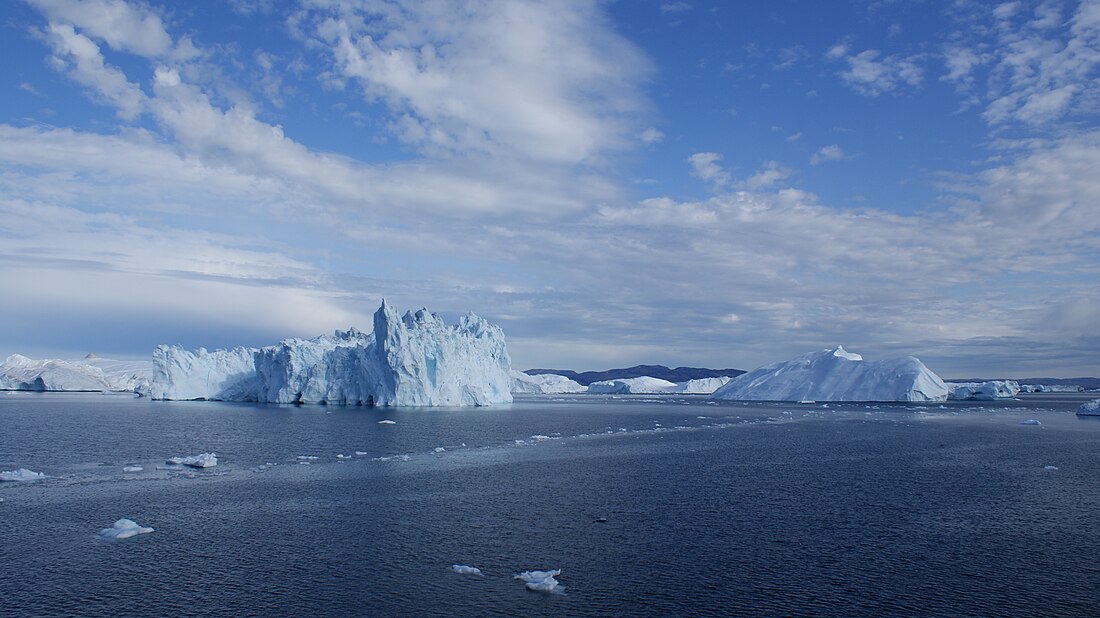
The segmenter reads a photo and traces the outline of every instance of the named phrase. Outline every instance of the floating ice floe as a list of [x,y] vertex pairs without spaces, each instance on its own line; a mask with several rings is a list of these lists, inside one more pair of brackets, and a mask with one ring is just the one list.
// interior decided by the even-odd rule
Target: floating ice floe
[[183,457],[172,457],[166,460],[167,464],[179,466],[185,466],[195,468],[205,468],[217,466],[218,461],[215,453],[200,453],[202,454]]
[[150,533],[155,530],[151,527],[144,527],[129,519],[118,519],[111,527],[103,529],[99,533],[99,537],[107,539],[123,539],[142,534]]
[[31,482],[41,480],[46,478],[45,474],[22,468],[12,471],[4,471],[0,472],[0,481],[15,482]]
[[1028,419],[1020,422],[1021,425],[1036,426],[1040,426],[1043,424],[1039,420],[1033,419]]
[[129,473],[142,472],[144,468],[141,466],[123,466],[123,472]]
[[304,455],[300,455],[295,458],[300,461],[309,461],[318,460],[319,458],[318,456]]
[[378,421],[378,424],[391,425],[393,425],[397,424],[396,421],[391,420],[387,419],[382,420]]
[[1044,470],[1052,471],[1056,471],[1060,469],[1059,468],[1055,466],[1051,465],[1046,465],[1048,466],[1044,466]]
[[1100,399],[1094,399],[1081,405],[1076,412],[1077,415],[1082,416],[1100,416]]
[[453,327],[425,309],[401,315],[384,301],[374,315],[372,333],[365,334],[355,329],[307,340],[294,338],[263,348],[240,348],[210,352],[201,348],[193,353],[178,347],[158,346],[153,353],[153,372],[149,395],[154,399],[181,400],[215,400],[286,403],[387,406],[480,406],[511,402],[509,370],[511,365],[502,329],[473,314],[464,315]]
[[358,456],[365,456],[369,454],[368,452],[364,451],[355,451],[355,455]]
[[343,454],[338,454],[337,453],[336,458],[340,460],[348,459],[352,459],[353,457],[349,455]]
[[860,355],[848,352],[839,346],[833,349],[807,354],[794,359],[764,366],[732,379],[711,396],[716,400],[772,401],[810,401],[823,402],[846,401],[879,402],[891,401],[908,402],[945,401],[949,390],[942,380],[915,357],[892,358],[875,361],[864,361]]
[[484,576],[483,572],[478,568],[467,565],[454,564],[450,567],[454,572],[465,575],[471,575]]
[[542,592],[550,592],[559,593],[564,591],[564,587],[556,580],[556,576],[560,575],[561,569],[552,569],[554,570],[534,571],[527,571],[515,574],[514,578],[524,581],[527,589]]

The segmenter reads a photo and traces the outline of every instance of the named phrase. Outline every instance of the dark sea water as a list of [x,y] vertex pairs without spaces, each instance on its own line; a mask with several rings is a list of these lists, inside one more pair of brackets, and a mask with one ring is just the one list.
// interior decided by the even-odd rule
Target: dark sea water
[[[0,616],[384,616],[1069,615],[1100,616],[1100,421],[1073,415],[1084,396],[1036,395],[1004,403],[898,406],[709,403],[700,398],[543,398],[483,409],[386,409],[151,402],[117,395],[0,393],[0,471],[25,467],[51,477],[36,483],[0,483]],[[560,567],[563,593],[528,592],[514,572]],[[220,465],[201,471],[156,470],[167,457],[216,451]],[[96,538],[97,531],[125,516],[156,531],[116,542]],[[452,573],[451,564],[476,565],[484,577]],[[297,456],[318,457],[301,466]]]

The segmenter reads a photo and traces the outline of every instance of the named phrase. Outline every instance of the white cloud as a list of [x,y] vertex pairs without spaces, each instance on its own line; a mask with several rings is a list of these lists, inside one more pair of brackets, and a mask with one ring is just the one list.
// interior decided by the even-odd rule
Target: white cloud
[[650,144],[656,144],[662,142],[665,136],[663,132],[653,127],[649,127],[639,134],[639,138],[643,143]]
[[680,1],[676,2],[670,2],[661,4],[659,8],[661,13],[666,14],[683,12],[691,9],[691,5],[685,2]]
[[838,73],[843,81],[856,91],[866,96],[878,96],[882,94],[895,94],[906,88],[915,88],[921,85],[923,78],[923,70],[919,64],[919,56],[909,56],[897,55],[883,56],[879,51],[871,49],[852,54],[846,45],[838,44],[828,50],[825,57],[830,60],[843,60],[847,65],[847,69]]
[[97,45],[90,39],[75,32],[71,25],[50,23],[45,35],[54,51],[53,60],[56,68],[66,72],[75,81],[91,89],[97,99],[116,108],[120,117],[129,120],[136,118],[142,112],[145,101],[145,95],[137,84],[129,82],[124,74],[117,68],[107,65]]
[[792,174],[792,170],[782,167],[777,161],[768,161],[764,163],[759,171],[747,179],[746,179],[742,186],[749,191],[757,191],[771,187],[777,183],[787,178]]
[[106,41],[111,48],[153,58],[164,56],[172,49],[172,42],[159,16],[146,7],[121,0],[26,0],[47,16],[52,22],[72,24],[92,37]]
[[822,163],[844,159],[846,156],[842,148],[839,145],[833,144],[822,147],[811,156],[810,161],[811,165],[818,165]]
[[712,152],[700,152],[690,156],[687,160],[691,166],[693,175],[709,183],[716,188],[720,188],[730,183],[731,177],[728,171],[727,171],[718,164],[723,158],[720,154]]
[[639,50],[609,27],[597,3],[583,0],[548,4],[534,1],[494,2],[412,3],[398,10],[391,6],[319,2],[300,20],[311,25],[310,33],[331,52],[337,74],[361,86],[369,99],[384,101],[403,121],[395,127],[396,136],[437,157],[478,153],[570,165],[596,163],[609,152],[628,147],[636,130],[634,122],[645,106],[636,84],[651,68]]

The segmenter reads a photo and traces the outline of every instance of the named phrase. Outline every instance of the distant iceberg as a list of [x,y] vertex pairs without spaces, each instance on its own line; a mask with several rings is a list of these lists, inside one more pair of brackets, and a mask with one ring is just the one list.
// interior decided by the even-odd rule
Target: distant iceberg
[[648,394],[665,393],[677,387],[676,383],[661,379],[647,376],[640,377],[598,381],[591,383],[586,392],[594,394]]
[[585,392],[588,388],[564,376],[553,374],[545,374],[529,375],[525,373],[512,370],[510,374],[511,384],[511,392],[518,394],[560,394]]
[[22,468],[12,471],[4,471],[0,472],[0,482],[30,482],[45,479],[46,475],[42,473],[32,471],[24,468]]
[[148,387],[153,365],[148,361],[122,361],[100,358],[92,354],[80,360],[66,360],[54,359],[36,360],[17,354],[13,354],[0,363],[0,390],[42,391],[88,391],[111,392],[134,392]]
[[1083,387],[1076,385],[1054,385],[1032,384],[1020,385],[1020,392],[1029,393],[1069,393],[1080,392],[1084,391]]
[[734,378],[712,395],[715,400],[802,401],[831,402],[835,401],[920,402],[946,401],[949,390],[942,380],[914,356],[865,362],[860,355],[850,353],[839,346],[833,349],[810,353],[791,360],[771,364]]
[[724,376],[722,377],[715,377],[694,379],[679,383],[667,391],[671,393],[690,394],[711,394],[729,382],[733,378]]
[[100,530],[99,537],[107,539],[123,539],[142,534],[152,533],[155,530],[151,527],[144,527],[129,519],[119,519],[111,527]]
[[1100,416],[1100,399],[1095,399],[1082,404],[1075,413],[1080,416]]
[[502,329],[471,313],[461,318],[456,326],[447,326],[439,316],[424,309],[401,316],[384,301],[374,316],[374,332],[368,335],[354,329],[307,340],[293,338],[269,347],[189,352],[178,347],[158,346],[154,352],[151,398],[167,400],[206,400],[384,406],[477,406],[512,402],[509,373],[510,363]]
[[1005,380],[992,381],[964,383],[946,383],[949,392],[948,399],[955,400],[981,400],[985,401],[1014,398],[1021,390],[1017,381]]
[[457,573],[467,575],[472,575],[483,576],[483,572],[479,568],[467,565],[454,564],[451,567],[452,570]]

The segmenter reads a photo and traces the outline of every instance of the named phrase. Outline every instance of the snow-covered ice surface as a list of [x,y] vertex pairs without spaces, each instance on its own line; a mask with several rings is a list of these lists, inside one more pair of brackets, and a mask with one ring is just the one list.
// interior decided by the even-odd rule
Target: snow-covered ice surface
[[711,396],[717,400],[775,401],[807,401],[826,402],[849,401],[882,402],[938,402],[947,400],[948,389],[942,380],[915,357],[892,358],[875,361],[864,361],[860,355],[850,353],[839,346],[834,349],[810,353],[791,360],[771,364],[734,378]]
[[155,530],[151,527],[144,527],[140,525],[132,520],[123,518],[116,521],[111,527],[103,529],[98,533],[100,537],[106,539],[123,539],[142,534],[152,533]]
[[592,382],[587,389],[587,393],[598,394],[653,394],[669,392],[677,387],[676,383],[661,379],[647,376],[640,377]]
[[384,302],[374,315],[373,333],[366,334],[354,329],[307,340],[293,338],[265,348],[239,348],[209,352],[201,348],[194,352],[163,345],[154,350],[154,369],[150,394],[153,399],[181,400],[208,400],[389,406],[477,406],[512,402],[509,358],[502,329],[473,314],[464,315],[455,326],[447,326],[439,316],[424,309],[399,316],[396,310]]
[[514,578],[524,581],[527,589],[534,591],[560,593],[564,592],[564,586],[561,586],[556,577],[560,575],[561,569],[554,569],[552,570],[536,570],[517,573]]
[[100,358],[90,354],[83,359],[75,360],[48,359],[36,360],[17,354],[13,354],[0,363],[0,389],[36,391],[107,391],[134,392],[148,388],[152,369],[151,361],[123,361]]
[[513,369],[510,373],[511,383],[511,392],[519,394],[560,394],[585,392],[588,388],[564,376],[553,374],[542,374],[530,375]]
[[479,568],[467,565],[453,564],[451,567],[452,571],[461,574],[483,576],[483,572]]
[[957,400],[981,400],[986,401],[1000,399],[1010,399],[1016,396],[1021,390],[1020,386],[1016,381],[1008,380],[996,380],[994,381],[963,383],[946,383],[948,390],[948,399]]
[[0,482],[30,482],[45,479],[46,475],[42,473],[32,471],[25,468],[21,468],[11,471],[0,471]]
[[1100,416],[1100,399],[1095,399],[1080,405],[1076,412],[1077,415],[1082,416]]

